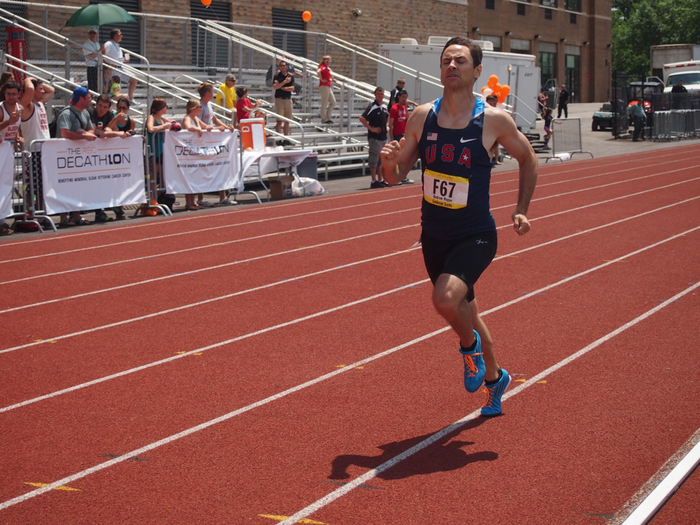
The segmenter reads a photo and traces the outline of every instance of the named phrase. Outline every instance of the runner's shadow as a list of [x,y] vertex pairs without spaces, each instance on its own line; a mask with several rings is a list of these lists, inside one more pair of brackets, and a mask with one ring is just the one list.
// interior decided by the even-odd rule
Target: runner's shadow
[[[461,447],[474,444],[473,442],[452,440],[464,431],[477,427],[487,420],[483,418],[478,418],[468,422],[426,447],[393,466],[378,473],[377,477],[387,480],[392,479],[401,479],[417,475],[422,475],[460,469],[472,463],[482,461],[494,461],[499,458],[496,452],[484,451],[467,454]],[[346,455],[337,456],[332,463],[332,471],[328,478],[335,480],[347,479],[351,477],[347,472],[348,467],[353,465],[370,469],[374,469],[387,462],[430,437],[432,433],[397,442],[393,442],[377,447],[384,452],[378,456]]]

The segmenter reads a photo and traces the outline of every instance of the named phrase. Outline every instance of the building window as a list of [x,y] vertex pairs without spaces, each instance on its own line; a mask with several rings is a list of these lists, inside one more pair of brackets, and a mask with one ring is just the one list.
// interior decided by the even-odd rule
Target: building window
[[557,0],[540,0],[540,5],[547,7],[556,8],[557,6]]
[[553,18],[553,13],[552,9],[547,9],[543,10],[545,11],[544,15],[546,20],[552,20]]
[[539,42],[539,64],[541,75],[541,86],[545,87],[551,79],[556,79],[557,47],[557,43]]
[[510,51],[513,53],[530,54],[531,48],[531,42],[528,40],[519,39],[511,38],[510,43]]
[[498,52],[502,51],[502,43],[501,37],[497,36],[480,35],[480,40],[488,41],[492,43],[493,47],[493,51],[498,51]]
[[569,11],[572,11],[581,12],[580,4],[580,0],[565,0],[565,9]]
[[525,5],[523,4],[518,3],[517,6],[517,14],[520,15],[525,15]]
[[577,22],[577,14],[575,13],[570,13],[570,23],[572,24],[576,24]]
[[495,0],[485,0],[485,3],[486,9],[493,10],[495,10]]

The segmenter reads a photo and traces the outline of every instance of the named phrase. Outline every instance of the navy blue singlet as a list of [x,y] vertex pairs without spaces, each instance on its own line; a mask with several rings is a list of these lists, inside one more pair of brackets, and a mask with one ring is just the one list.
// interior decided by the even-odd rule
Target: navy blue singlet
[[469,125],[463,129],[453,129],[441,128],[437,122],[442,98],[438,98],[427,116],[419,143],[419,149],[423,174],[422,228],[425,235],[444,240],[455,240],[474,234],[490,231],[496,231],[495,222],[490,212],[489,192],[492,163],[489,154],[483,147],[484,100],[477,98]]

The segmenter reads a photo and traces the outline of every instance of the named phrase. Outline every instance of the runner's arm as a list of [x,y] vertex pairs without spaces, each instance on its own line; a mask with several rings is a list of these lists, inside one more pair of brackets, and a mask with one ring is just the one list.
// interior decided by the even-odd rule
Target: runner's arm
[[506,150],[510,156],[518,161],[519,167],[519,188],[517,205],[512,217],[514,228],[519,235],[523,235],[530,230],[530,224],[527,218],[528,208],[536,186],[538,166],[538,160],[528,140],[517,128],[511,116],[501,110],[489,111],[490,119],[496,133],[496,139]]

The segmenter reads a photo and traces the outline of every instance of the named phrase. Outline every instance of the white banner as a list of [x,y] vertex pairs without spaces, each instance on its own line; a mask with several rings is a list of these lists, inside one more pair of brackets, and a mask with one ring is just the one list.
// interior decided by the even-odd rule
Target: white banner
[[45,209],[49,215],[74,211],[98,209],[141,203],[146,202],[143,150],[143,137],[133,136],[126,138],[97,139],[93,141],[81,140],[53,139],[43,142],[41,150],[41,160]]
[[0,145],[0,217],[5,218],[13,213],[12,204],[12,192],[14,181],[14,166],[15,166],[13,145],[9,142],[2,142]]
[[243,188],[238,166],[238,132],[204,132],[202,136],[195,132],[165,132],[163,165],[166,188],[168,193],[178,193],[191,194]]

